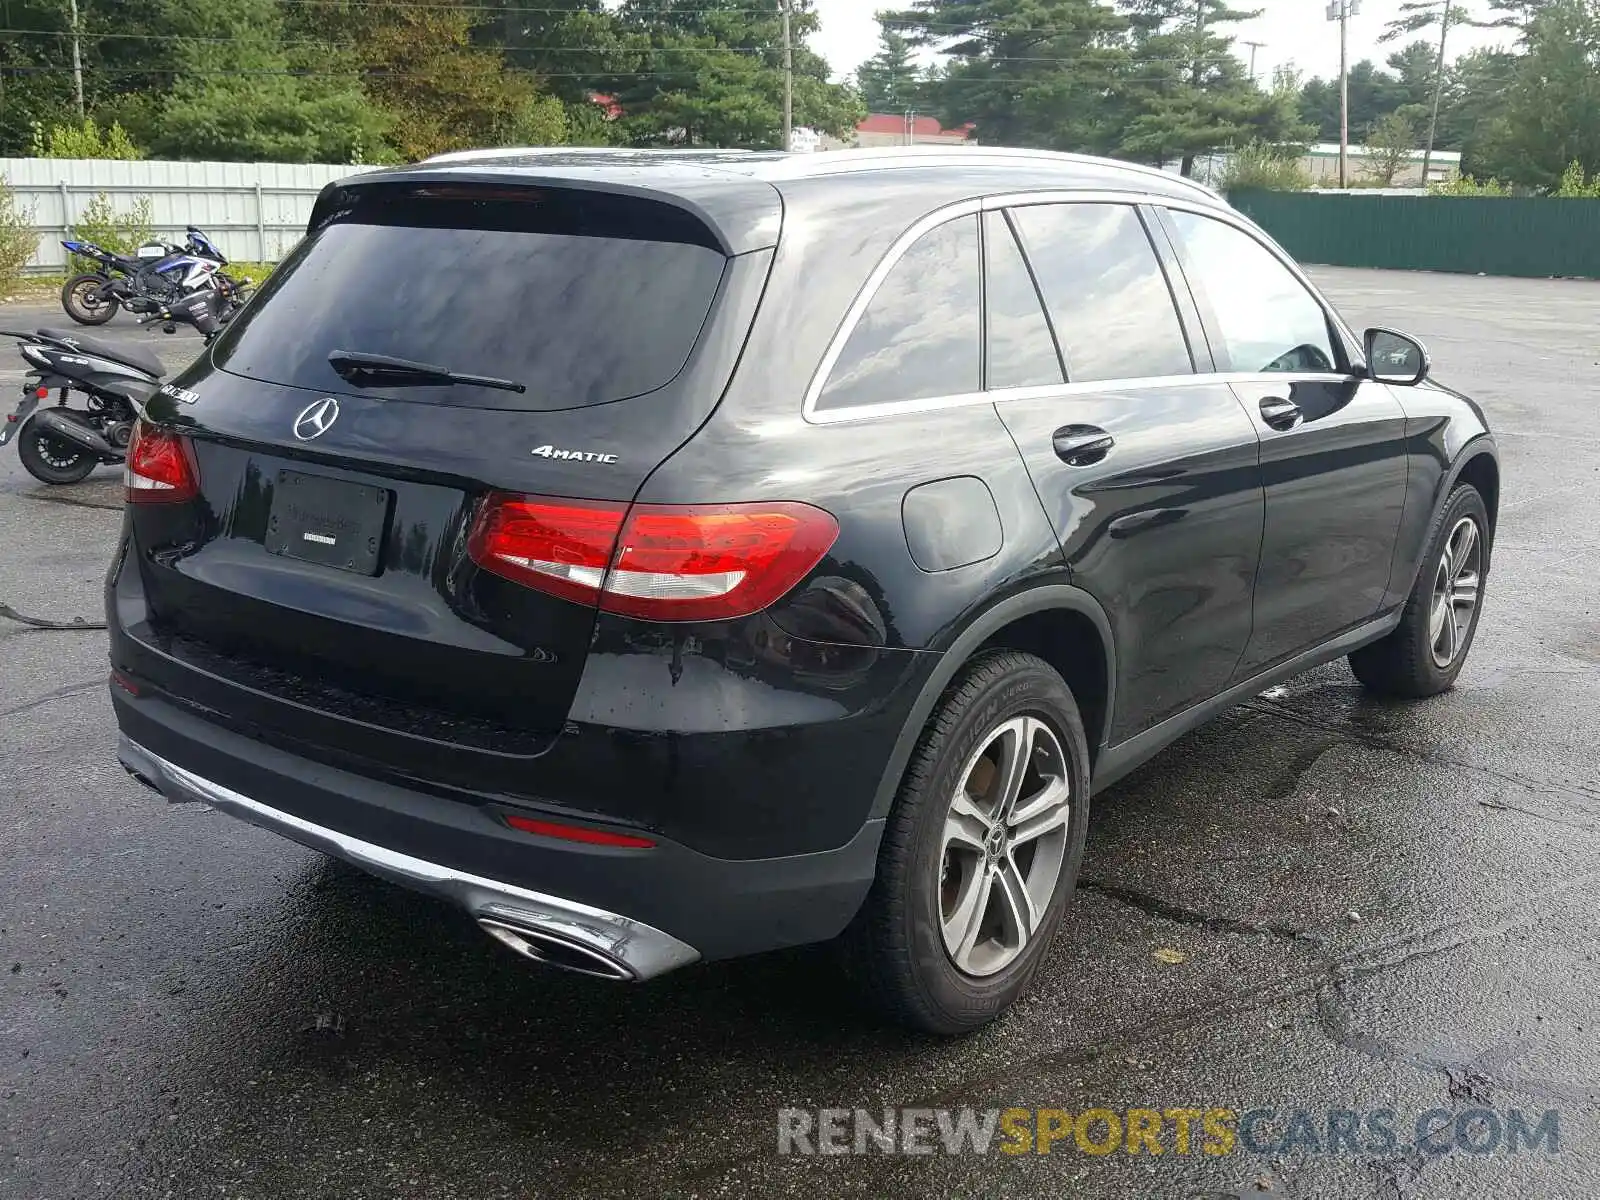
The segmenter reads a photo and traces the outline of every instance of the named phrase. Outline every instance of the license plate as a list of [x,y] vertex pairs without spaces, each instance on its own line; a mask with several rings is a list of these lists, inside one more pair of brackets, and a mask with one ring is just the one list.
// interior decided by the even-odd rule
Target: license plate
[[389,490],[291,471],[280,471],[269,515],[265,549],[281,556],[316,563],[369,576],[378,573],[392,495]]

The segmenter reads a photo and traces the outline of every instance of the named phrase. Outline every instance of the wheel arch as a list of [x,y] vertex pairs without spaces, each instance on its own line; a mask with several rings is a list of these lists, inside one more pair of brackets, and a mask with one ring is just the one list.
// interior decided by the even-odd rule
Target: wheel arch
[[[1433,529],[1458,486],[1463,483],[1474,485],[1483,498],[1488,516],[1489,527],[1485,535],[1485,566],[1491,565],[1494,536],[1497,525],[1501,483],[1497,447],[1491,435],[1482,434],[1464,444],[1440,480],[1434,499],[1427,528]],[[1420,573],[1426,556],[1424,552],[1416,566],[1416,573]],[[1414,573],[1410,586],[1416,586]]]
[[1500,475],[1498,459],[1492,443],[1484,438],[1471,443],[1460,457],[1451,481],[1439,503],[1445,503],[1450,492],[1461,483],[1468,483],[1474,486],[1483,497],[1489,520],[1489,540],[1492,544],[1494,530],[1497,525],[1500,494]]
[[944,650],[937,666],[922,686],[901,729],[875,795],[870,817],[883,818],[890,810],[911,757],[933,711],[953,681],[973,658],[992,649],[1010,649],[1037,655],[1062,674],[1078,702],[1090,748],[1090,771],[1109,731],[1115,691],[1115,653],[1110,624],[1100,604],[1088,593],[1070,584],[1047,584],[1013,595],[990,606],[965,625]]

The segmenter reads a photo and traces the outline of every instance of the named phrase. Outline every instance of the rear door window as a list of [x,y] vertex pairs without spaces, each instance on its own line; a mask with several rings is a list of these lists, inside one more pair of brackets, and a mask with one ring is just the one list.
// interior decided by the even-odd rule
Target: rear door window
[[986,262],[987,386],[991,389],[1062,384],[1064,376],[1059,353],[1038,291],[1005,214],[993,211],[985,215],[984,237]]
[[900,258],[871,299],[834,364],[816,406],[819,411],[873,404],[911,401],[979,392],[982,386],[982,274],[978,219],[976,215],[954,219],[926,233]]
[[1184,210],[1168,210],[1168,217],[1177,233],[1189,281],[1208,301],[1222,345],[1229,369],[1241,372],[1331,372],[1337,370],[1337,359],[1326,313],[1315,297],[1271,251],[1250,235],[1226,223]]
[[1166,277],[1137,212],[1129,205],[1081,203],[1028,206],[1011,210],[1041,289],[1065,357],[1068,379],[1073,383],[1191,374],[1194,366]]
[[[665,386],[683,369],[706,321],[728,263],[706,228],[680,209],[630,198],[537,189],[411,189],[397,196],[392,188],[352,203],[304,239],[217,344],[217,363],[232,373],[319,391],[350,391],[445,405],[542,410],[568,409],[643,396]],[[357,388],[332,368],[327,357],[336,351],[383,355],[521,383],[523,394],[477,386],[384,381]]]

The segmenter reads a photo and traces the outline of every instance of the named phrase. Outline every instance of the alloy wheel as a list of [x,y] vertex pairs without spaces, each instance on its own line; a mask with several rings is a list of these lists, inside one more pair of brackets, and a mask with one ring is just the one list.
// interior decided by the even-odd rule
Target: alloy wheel
[[956,968],[977,978],[994,974],[1016,961],[1040,927],[1055,891],[1065,857],[1072,811],[1069,762],[1060,739],[1047,723],[1034,716],[1017,716],[996,727],[968,760],[951,801],[944,825],[939,884],[940,918],[945,948]]
[[1437,570],[1430,609],[1429,630],[1430,649],[1435,665],[1441,669],[1450,667],[1461,653],[1480,598],[1482,585],[1482,540],[1476,520],[1471,516],[1464,516],[1453,526]]

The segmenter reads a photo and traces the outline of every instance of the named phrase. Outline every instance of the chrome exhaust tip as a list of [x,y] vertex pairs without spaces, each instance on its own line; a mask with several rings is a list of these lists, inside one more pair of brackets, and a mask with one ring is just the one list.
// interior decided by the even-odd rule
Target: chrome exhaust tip
[[490,936],[522,957],[541,964],[613,981],[633,982],[638,978],[625,964],[583,943],[558,936],[545,931],[512,924],[500,919],[478,918],[478,924]]

